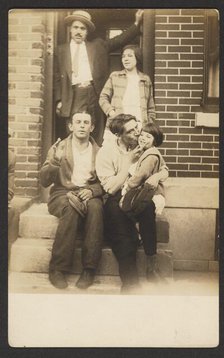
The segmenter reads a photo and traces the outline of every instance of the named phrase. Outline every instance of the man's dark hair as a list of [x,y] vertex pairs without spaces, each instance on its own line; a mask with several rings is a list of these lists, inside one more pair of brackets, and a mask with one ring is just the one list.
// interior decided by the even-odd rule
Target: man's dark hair
[[137,63],[136,64],[137,69],[141,71],[142,69],[142,64],[143,62],[142,57],[142,53],[141,49],[136,45],[130,44],[128,45],[127,45],[122,49],[122,53],[121,57],[123,54],[123,53],[126,49],[130,49],[133,50]]
[[154,146],[158,147],[159,146],[163,143],[164,137],[164,135],[161,128],[156,124],[154,123],[147,123],[142,127],[142,131],[144,131],[151,134],[154,138]]
[[112,121],[109,126],[109,128],[113,134],[117,134],[115,135],[120,136],[123,134],[124,129],[124,125],[131,120],[135,120],[136,122],[136,117],[132,115],[128,114],[120,114],[118,115],[112,119]]

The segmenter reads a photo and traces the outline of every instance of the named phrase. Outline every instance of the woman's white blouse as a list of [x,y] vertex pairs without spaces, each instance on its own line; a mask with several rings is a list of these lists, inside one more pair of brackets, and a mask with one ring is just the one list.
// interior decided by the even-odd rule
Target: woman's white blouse
[[139,83],[140,79],[138,74],[128,74],[127,72],[127,86],[124,95],[122,103],[123,107],[123,110],[125,114],[130,114],[136,117],[137,121],[138,121],[140,125],[142,123],[142,119],[140,103],[140,92]]

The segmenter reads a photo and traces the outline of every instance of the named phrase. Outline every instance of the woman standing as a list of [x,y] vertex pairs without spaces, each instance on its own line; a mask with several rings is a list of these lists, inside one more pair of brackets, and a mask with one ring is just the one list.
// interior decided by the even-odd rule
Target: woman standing
[[140,48],[134,45],[128,45],[123,48],[121,62],[122,60],[123,70],[112,72],[104,86],[104,87],[100,95],[99,102],[100,106],[108,118],[107,120],[105,134],[107,134],[109,130],[109,126],[115,116],[122,113],[134,115],[137,120],[140,130],[143,125],[153,122],[155,118],[155,107],[154,103],[152,83],[148,75],[145,74],[140,71],[142,60],[141,52]]

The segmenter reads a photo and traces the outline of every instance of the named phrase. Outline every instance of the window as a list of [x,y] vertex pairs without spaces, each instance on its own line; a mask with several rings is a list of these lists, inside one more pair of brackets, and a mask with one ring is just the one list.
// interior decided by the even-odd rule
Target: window
[[[121,48],[110,53],[109,58],[109,63],[110,73],[114,71],[117,71],[122,69],[121,58]],[[123,26],[120,25],[119,27],[109,27],[106,32],[106,37],[109,39],[111,39],[119,35],[125,31],[132,23],[129,20],[129,23],[123,24]],[[138,35],[136,38],[128,42],[128,44],[132,43],[138,45],[139,45],[140,40]]]
[[204,88],[203,93],[202,104],[204,112],[219,112],[219,61],[220,63],[219,54],[219,14],[217,10],[214,9],[210,9],[205,11],[205,36],[204,67]]

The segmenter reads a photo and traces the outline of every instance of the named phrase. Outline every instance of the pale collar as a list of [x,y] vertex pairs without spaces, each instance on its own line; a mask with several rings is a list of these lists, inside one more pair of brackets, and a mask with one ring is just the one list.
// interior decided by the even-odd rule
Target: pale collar
[[73,46],[77,46],[77,45],[81,46],[85,46],[85,41],[83,41],[79,44],[77,44],[72,38],[70,41],[70,45]]

